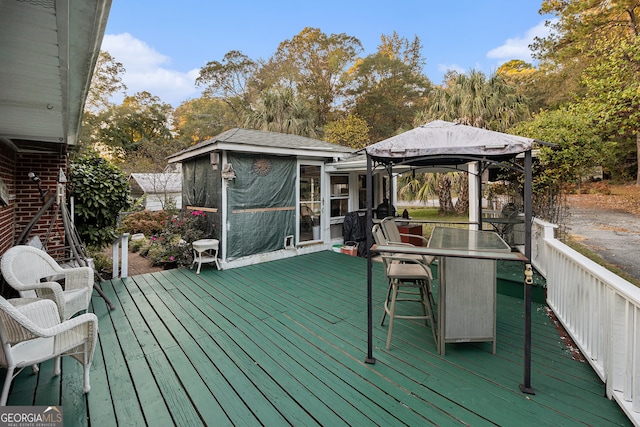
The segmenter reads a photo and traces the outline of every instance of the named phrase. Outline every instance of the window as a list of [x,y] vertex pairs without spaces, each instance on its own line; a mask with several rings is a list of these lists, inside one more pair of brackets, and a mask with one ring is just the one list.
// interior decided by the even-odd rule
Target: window
[[330,197],[330,201],[331,217],[341,217],[346,215],[349,210],[349,176],[345,175],[335,175],[330,177],[330,188],[331,192]]

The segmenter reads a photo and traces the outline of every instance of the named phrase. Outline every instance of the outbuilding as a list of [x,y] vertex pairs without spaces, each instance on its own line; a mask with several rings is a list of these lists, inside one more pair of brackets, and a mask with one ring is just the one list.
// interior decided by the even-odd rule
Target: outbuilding
[[143,208],[152,211],[156,211],[166,209],[168,205],[172,205],[179,209],[182,207],[182,176],[180,172],[172,172],[170,173],[132,173],[129,177],[129,181],[131,188],[131,194],[133,198],[137,200],[143,198]]
[[[273,132],[234,128],[170,156],[169,163],[182,163],[182,203],[185,208],[204,211],[216,230],[216,237],[220,242],[220,265],[224,269],[300,254],[329,249],[343,242],[342,226],[347,213],[359,211],[363,214],[366,207],[365,166],[361,155],[359,161],[348,162],[357,157],[354,149],[311,138]],[[380,178],[375,184],[382,186],[387,178]]]

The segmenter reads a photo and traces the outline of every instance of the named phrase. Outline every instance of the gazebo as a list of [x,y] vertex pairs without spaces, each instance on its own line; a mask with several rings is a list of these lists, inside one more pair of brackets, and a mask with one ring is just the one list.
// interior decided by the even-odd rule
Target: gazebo
[[[524,202],[525,236],[524,255],[530,263],[531,257],[532,184],[532,150],[537,140],[445,121],[437,120],[366,147],[367,179],[367,247],[371,247],[373,243],[371,231],[373,225],[372,214],[372,173],[374,166],[384,166],[391,175],[393,167],[413,168],[426,172],[448,170],[467,171],[474,179],[470,179],[469,191],[470,195],[470,221],[482,224],[481,176],[483,171],[490,166],[510,169],[524,174]],[[524,365],[524,379],[520,387],[522,393],[535,394],[531,384],[531,316],[532,286],[525,280],[524,300],[525,320]],[[372,317],[372,268],[371,251],[369,251],[368,260],[367,290],[368,310],[368,345],[366,363],[376,363],[373,356]]]

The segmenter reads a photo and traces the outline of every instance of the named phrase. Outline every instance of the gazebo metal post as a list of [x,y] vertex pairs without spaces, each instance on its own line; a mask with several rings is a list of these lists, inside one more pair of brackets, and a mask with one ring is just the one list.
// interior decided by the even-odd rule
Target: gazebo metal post
[[484,162],[478,160],[478,168],[476,176],[477,184],[477,194],[476,194],[478,206],[477,208],[478,216],[478,231],[483,229],[482,213],[483,215],[482,198],[483,200],[482,193],[482,177],[484,170]]
[[388,215],[391,216],[395,216],[395,212],[392,211],[391,206],[393,206],[393,202],[394,198],[393,196],[395,193],[395,189],[393,185],[393,168],[392,164],[388,164],[387,166],[388,180],[389,181],[388,188],[389,192],[387,197],[388,201]]
[[[531,342],[532,294],[532,282],[525,280],[524,299],[525,312],[524,349],[524,380],[519,389],[524,393],[531,394],[535,394],[535,390],[531,387]],[[524,166],[524,175],[525,173],[524,188],[525,222],[525,256],[531,263],[532,227],[532,150],[525,151]],[[527,268],[530,268],[530,264],[527,264]]]
[[372,216],[373,191],[372,168],[372,161],[370,155],[366,154],[367,173],[366,176],[366,198],[367,202],[366,217],[366,234],[367,256],[367,314],[368,348],[365,363],[375,364],[376,360],[373,356],[373,329],[372,290],[372,254],[370,249],[373,243],[372,232],[373,223]]

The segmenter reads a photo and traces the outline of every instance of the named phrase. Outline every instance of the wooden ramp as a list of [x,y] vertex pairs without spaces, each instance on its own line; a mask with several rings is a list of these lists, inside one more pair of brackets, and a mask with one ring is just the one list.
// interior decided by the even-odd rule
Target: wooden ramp
[[189,269],[177,269],[102,282],[102,288],[118,309],[110,311],[101,297],[94,295],[93,308],[100,320],[100,339],[92,370],[91,391],[86,397],[81,393],[82,369],[74,360],[64,361],[62,378],[51,378],[52,363],[46,363],[37,376],[26,370],[15,380],[9,405],[63,405],[65,426],[137,426],[244,425],[248,426],[319,425],[327,426],[520,425],[550,426],[567,425],[631,425],[616,403],[603,397],[604,387],[588,364],[573,360],[542,305],[534,305],[532,382],[536,395],[524,395],[518,390],[523,374],[523,307],[521,299],[498,295],[497,354],[492,355],[490,343],[448,344],[445,358],[438,355],[431,331],[418,321],[397,320],[391,350],[385,350],[387,326],[379,326],[387,286],[380,264],[374,264],[374,332],[376,365],[366,364],[366,260],[327,251],[225,271],[204,267],[200,275]]

